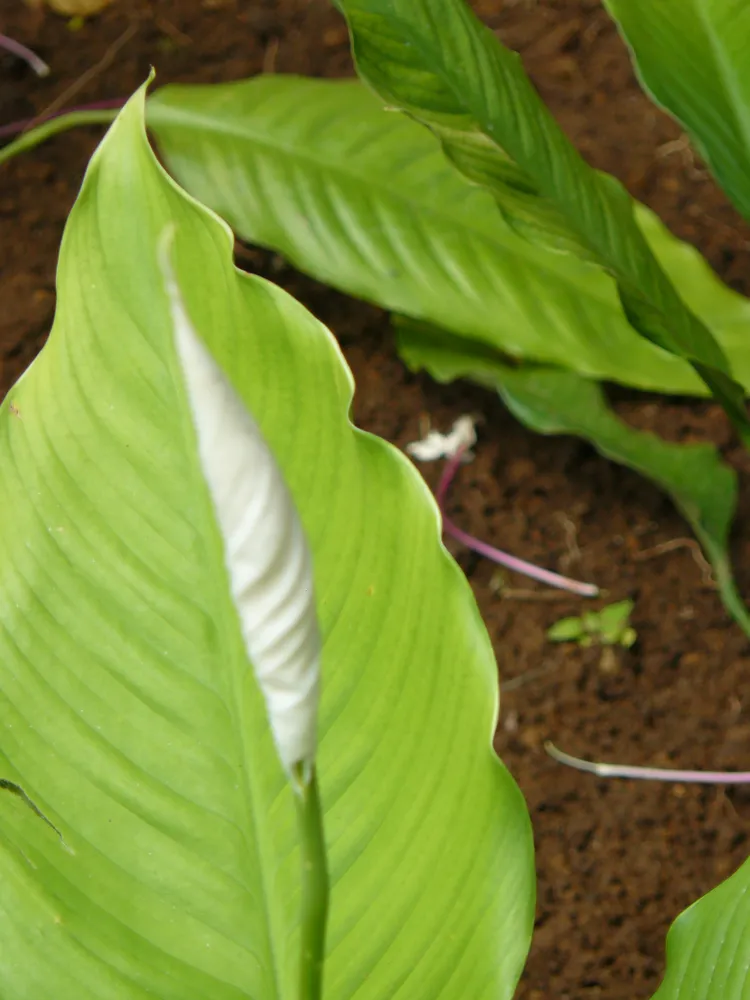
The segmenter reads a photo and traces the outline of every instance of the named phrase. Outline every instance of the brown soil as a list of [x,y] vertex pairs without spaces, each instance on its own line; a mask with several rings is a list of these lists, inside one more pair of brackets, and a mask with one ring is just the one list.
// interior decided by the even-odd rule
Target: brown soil
[[[493,592],[493,566],[462,551],[457,554],[475,589],[507,683],[496,745],[528,797],[537,836],[539,884],[538,928],[519,997],[603,997],[620,1000],[651,996],[662,973],[664,936],[669,923],[685,906],[730,873],[747,855],[750,791],[601,781],[557,766],[541,748],[548,737],[570,751],[608,760],[683,766],[747,767],[750,646],[729,621],[689,547],[638,560],[637,553],[689,533],[666,499],[642,479],[599,458],[575,439],[542,439],[523,430],[490,394],[467,386],[440,387],[406,373],[394,355],[384,314],[340,296],[285,268],[264,253],[251,251],[249,259],[303,301],[338,334],[358,382],[357,417],[361,425],[401,445],[416,436],[422,414],[442,429],[467,409],[485,414],[478,459],[460,473],[453,492],[454,516],[466,528],[520,555],[599,583],[613,598],[634,597],[638,643],[605,672],[598,651],[550,646],[543,633],[554,620],[581,607],[576,601],[537,592],[516,578],[503,598]],[[160,82],[240,79],[264,68],[326,76],[351,73],[345,29],[325,0],[122,0],[74,33],[56,16],[30,12],[19,2],[3,0],[0,29],[37,49],[53,65],[54,75],[43,83],[9,57],[0,56],[0,123],[38,113],[101,64],[66,104],[129,94],[156,64]],[[679,142],[680,130],[642,96],[635,81],[623,46],[597,0],[477,0],[476,7],[508,44],[519,49],[539,89],[575,142],[595,165],[618,174],[636,196],[651,204],[679,235],[696,243],[730,284],[750,293],[749,235],[700,165]],[[0,186],[0,390],[5,391],[43,343],[53,315],[55,262],[63,224],[98,135],[83,130],[65,135],[3,168]],[[618,409],[631,420],[676,438],[713,439],[746,477],[750,465],[731,438],[722,415],[711,404],[661,400],[617,392]],[[741,588],[750,593],[748,500],[744,497],[734,547]]]

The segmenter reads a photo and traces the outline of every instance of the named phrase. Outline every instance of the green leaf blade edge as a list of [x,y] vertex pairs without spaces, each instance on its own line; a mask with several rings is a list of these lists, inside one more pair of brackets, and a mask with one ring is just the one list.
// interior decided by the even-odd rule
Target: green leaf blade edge
[[[618,181],[589,167],[565,136],[537,94],[515,54],[505,48],[462,0],[342,0],[341,8],[347,17],[358,74],[386,101],[418,119],[437,134],[462,171],[492,192],[507,218],[530,239],[573,252],[605,269],[616,280],[619,297],[629,322],[641,336],[688,362],[722,405],[743,439],[750,442],[750,425],[741,388],[733,377],[726,356],[706,326],[686,305],[654,257],[635,223],[631,200]],[[527,192],[507,183],[502,175],[510,160]]]
[[746,861],[734,874],[689,907],[674,922],[667,936],[667,967],[664,979],[652,1000],[746,1000],[750,987],[750,861]]
[[[275,75],[228,84],[204,86],[168,85],[148,99],[148,121],[168,168],[183,186],[227,220],[241,239],[277,250],[303,271],[343,291],[418,320],[435,323],[493,347],[514,358],[567,367],[584,375],[658,391],[705,394],[706,390],[687,364],[638,336],[625,320],[613,281],[598,268],[523,240],[506,225],[490,193],[468,182],[447,162],[434,138],[415,122],[382,107],[382,102],[358,81],[327,81]],[[646,239],[683,296],[719,338],[744,386],[750,386],[750,302],[722,285],[695,249],[675,239],[646,207],[635,204],[636,219]]]
[[747,5],[729,0],[662,0],[657,4],[642,0],[605,0],[604,5],[615,20],[629,47],[642,84],[657,103],[676,118],[687,130],[722,187],[744,218],[750,219],[750,73],[746,54],[750,45],[750,10]]
[[0,774],[19,784],[62,833],[67,847],[15,796],[0,802],[0,980],[6,1000],[52,995],[58,1000],[248,1000],[292,999],[296,967],[298,871],[291,793],[279,765],[230,601],[218,534],[198,462],[155,253],[164,224],[175,222],[174,267],[193,323],[263,429],[296,499],[313,552],[325,649],[319,760],[333,890],[326,979],[326,998],[442,998],[511,996],[528,948],[533,918],[533,854],[528,816],[520,793],[490,746],[498,701],[494,657],[467,583],[439,542],[438,512],[423,482],[403,455],[348,423],[352,380],[329,333],[285,293],[232,267],[230,231],[165,176],[144,139],[142,91],[123,111],[96,154],[66,230],[58,275],[58,309],[49,343],[0,410],[0,491],[6,512],[1,536],[3,601],[0,605]]

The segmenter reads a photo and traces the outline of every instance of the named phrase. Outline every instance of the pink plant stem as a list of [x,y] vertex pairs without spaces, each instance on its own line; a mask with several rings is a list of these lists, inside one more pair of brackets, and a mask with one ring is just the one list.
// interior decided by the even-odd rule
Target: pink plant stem
[[46,77],[50,72],[50,67],[38,56],[32,50],[13,39],[7,36],[0,34],[0,48],[4,49],[27,63],[39,77]]
[[550,742],[545,742],[545,750],[554,760],[571,767],[601,777],[608,777],[669,782],[731,785],[736,784],[750,784],[750,772],[733,772],[686,770],[600,763],[578,758],[561,751]]
[[445,511],[445,503],[448,489],[462,460],[467,447],[462,447],[446,463],[436,491],[436,499],[441,512],[444,532],[479,554],[509,569],[548,585],[585,597],[596,597],[600,589],[595,585],[578,582],[520,559],[479,540],[461,529],[450,520]]
[[30,128],[67,115],[82,112],[102,110],[117,109],[124,105],[126,99],[120,98],[114,98],[87,104],[69,107],[48,115],[43,114],[39,117],[17,121],[0,126],[0,139],[8,138],[23,132]]

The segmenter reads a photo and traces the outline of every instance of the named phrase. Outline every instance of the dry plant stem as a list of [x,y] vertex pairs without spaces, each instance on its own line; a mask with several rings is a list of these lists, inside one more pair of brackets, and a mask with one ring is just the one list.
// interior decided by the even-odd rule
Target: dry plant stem
[[[565,592],[559,593],[552,591],[544,591],[533,589],[503,587],[497,591],[497,596],[504,601],[514,601],[534,603],[557,603],[564,602],[569,600]],[[598,596],[606,596],[606,591],[600,590]]]
[[681,549],[689,549],[702,574],[702,583],[706,586],[717,590],[717,584],[714,578],[712,567],[705,558],[698,542],[689,538],[675,538],[635,553],[633,557],[634,561],[645,561]]
[[548,741],[545,745],[545,750],[554,760],[571,767],[601,777],[608,777],[682,783],[719,784],[727,785],[740,784],[750,784],[750,772],[733,772],[686,770],[629,765],[609,764],[590,761],[572,756],[560,750]]
[[8,36],[0,34],[0,48],[5,50],[27,63],[39,77],[46,77],[50,72],[50,66],[45,62],[32,50]]
[[536,566],[485,543],[464,531],[451,521],[445,512],[445,502],[448,489],[467,449],[463,447],[447,461],[436,492],[436,499],[441,512],[444,532],[463,544],[470,549],[502,566],[545,584],[585,597],[596,597],[599,593],[599,589],[596,585],[578,582],[551,571]]
[[46,77],[50,72],[50,67],[39,56],[26,46],[7,36],[0,34],[0,47],[26,62],[39,77]]
[[99,61],[88,69],[36,117],[34,123],[48,119],[66,105],[79,92],[102,72],[107,69],[114,60],[119,51],[134,37],[138,30],[138,25],[132,22],[127,29],[108,47]]

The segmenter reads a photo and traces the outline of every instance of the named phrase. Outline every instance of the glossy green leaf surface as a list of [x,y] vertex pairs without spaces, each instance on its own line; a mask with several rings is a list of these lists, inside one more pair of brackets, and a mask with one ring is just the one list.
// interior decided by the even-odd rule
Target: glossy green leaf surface
[[656,100],[684,125],[726,193],[745,217],[750,219],[750,61],[750,6],[741,0],[604,0],[605,5],[616,20],[630,47],[642,82]]
[[160,235],[174,223],[173,264],[191,322],[257,421],[282,468],[311,544],[324,648],[318,760],[332,883],[325,1000],[455,1000],[511,997],[528,948],[535,905],[530,824],[520,792],[490,747],[498,693],[492,649],[465,579],[440,544],[437,508],[420,477],[402,454],[349,424],[352,381],[331,335],[285,292],[233,268],[229,229],[164,175],[145,139],[141,93],[127,105],[93,159],[64,236],[58,275],[58,306],[50,341],[0,409],[0,703],[0,777],[18,784],[61,834],[50,828],[16,795],[0,793],[0,994],[6,1000],[292,1000],[295,996],[299,877],[292,793],[275,752],[230,595],[219,531],[199,460],[157,254]]
[[[623,316],[614,281],[601,270],[521,238],[507,225],[490,193],[464,179],[450,166],[433,136],[409,118],[383,109],[382,102],[358,81],[326,81],[287,76],[264,76],[236,83],[205,86],[172,85],[157,91],[148,102],[148,121],[167,166],[184,187],[224,217],[242,239],[277,249],[302,270],[337,288],[416,319],[433,322],[491,346],[512,357],[556,364],[586,375],[669,392],[706,392],[688,364],[638,336]],[[709,325],[731,359],[736,376],[750,388],[750,302],[723,285],[693,248],[674,238],[650,210],[636,204],[636,219],[652,250],[694,311]]]
[[724,353],[703,322],[687,307],[651,252],[636,223],[631,200],[618,181],[589,167],[570,143],[530,83],[517,54],[506,49],[463,0],[339,0],[348,21],[358,73],[390,105],[412,115],[438,135],[449,158],[463,174],[492,193],[509,224],[530,241],[591,261],[613,276],[629,323],[645,338],[689,362],[727,412],[743,438],[750,441],[750,426],[740,385],[735,381]]
[[737,498],[737,483],[734,471],[722,462],[714,447],[701,444],[680,445],[668,443],[653,434],[629,427],[612,412],[599,385],[569,372],[537,367],[511,367],[481,346],[404,322],[399,324],[399,351],[411,368],[425,368],[440,382],[466,377],[497,390],[513,414],[528,427],[542,434],[572,434],[589,441],[601,454],[644,475],[669,494],[694,531],[712,565],[716,582],[726,609],[750,636],[750,616],[734,584],[728,550],[728,538]]
[[652,1000],[746,1000],[750,994],[750,861],[746,861],[737,872],[691,906],[679,916],[670,929],[667,939],[667,967],[664,979]]

